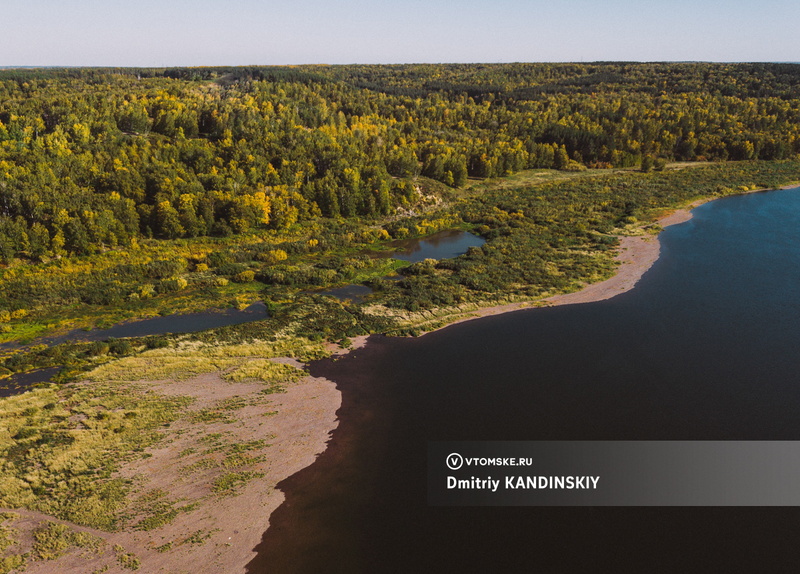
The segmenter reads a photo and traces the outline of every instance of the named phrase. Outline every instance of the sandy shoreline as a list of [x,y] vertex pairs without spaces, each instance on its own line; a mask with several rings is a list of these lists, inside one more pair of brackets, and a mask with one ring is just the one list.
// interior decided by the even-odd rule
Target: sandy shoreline
[[[589,284],[575,292],[557,295],[538,300],[524,301],[479,308],[464,314],[454,314],[455,320],[447,321],[447,317],[439,318],[447,323],[428,332],[433,332],[463,322],[539,306],[551,306],[594,302],[608,299],[631,290],[648,269],[653,265],[660,255],[660,243],[657,235],[621,236],[618,254],[614,258],[621,263],[613,277],[600,282]],[[656,223],[663,228],[685,222],[693,218],[690,210],[710,200],[706,199],[696,201],[685,208],[675,210],[657,219]]]
[[[620,247],[615,259],[621,263],[613,277],[600,282],[586,285],[580,290],[570,293],[557,295],[538,300],[524,301],[479,308],[463,313],[455,313],[451,316],[455,320],[450,320],[445,316],[436,319],[446,323],[427,332],[434,332],[458,323],[534,307],[586,303],[606,300],[631,290],[648,269],[656,262],[660,254],[660,242],[657,235],[646,234],[635,236],[620,236]],[[684,207],[676,209],[656,219],[655,223],[664,228],[691,220],[693,208],[722,197],[709,197],[696,200]],[[762,188],[731,195],[739,195],[764,192],[773,189]],[[796,183],[776,188],[781,190],[799,187]]]
[[[550,297],[540,301],[514,303],[477,309],[466,316],[457,317],[436,330],[461,322],[478,318],[510,312],[540,304],[551,305],[560,305],[592,302],[608,299],[632,289],[643,275],[658,259],[660,252],[660,243],[657,235],[621,236],[619,250],[616,259],[621,263],[614,276],[604,281],[589,285],[576,292]],[[675,210],[657,219],[656,223],[663,228],[685,222],[692,218],[691,209],[716,198],[698,199],[686,207]],[[332,387],[328,405],[319,404],[324,411],[326,420],[330,421],[331,407],[334,414],[341,403],[341,394],[332,382],[324,379],[318,379],[318,383]],[[353,338],[351,347],[345,350],[334,344],[329,344],[329,350],[336,356],[341,356],[366,345],[368,336]],[[270,511],[278,506],[274,502],[283,500],[283,494],[274,490],[269,503]],[[327,437],[337,426],[339,422],[335,419],[328,426]],[[316,424],[317,436],[325,429],[325,425]],[[325,449],[324,444],[321,450],[316,446],[307,451],[318,453]],[[311,464],[317,454],[313,454],[307,464]],[[291,476],[295,471],[286,473],[285,477]],[[303,385],[310,377],[298,384]]]
[[[131,571],[120,562],[117,546],[136,556],[141,562],[140,571],[169,574],[192,574],[244,573],[269,525],[270,514],[284,502],[284,494],[274,486],[312,463],[326,448],[332,433],[338,426],[337,412],[342,404],[342,395],[332,381],[308,376],[288,386],[285,393],[264,395],[259,383],[232,383],[213,372],[183,382],[153,381],[143,383],[152,392],[195,397],[197,409],[214,407],[222,400],[243,399],[247,405],[236,411],[235,424],[220,422],[198,424],[184,421],[170,429],[163,442],[149,450],[146,458],[124,465],[121,474],[139,481],[140,491],[160,489],[181,500],[198,501],[196,509],[179,515],[166,525],[150,531],[128,529],[117,533],[90,532],[103,540],[103,552],[89,552],[75,548],[54,561],[29,561],[25,573],[61,572],[71,574],[98,571],[120,574]],[[568,294],[558,295],[537,301],[527,301],[487,307],[435,318],[445,323],[434,331],[456,323],[533,307],[585,303],[609,299],[632,289],[659,257],[660,245],[657,235],[621,236],[617,259],[620,265],[613,277]],[[187,476],[185,469],[200,462],[203,437],[225,432],[238,442],[265,440],[267,445],[248,454],[262,459],[250,469],[264,476],[248,481],[234,496],[216,497],[210,494],[210,485],[215,474],[202,471]],[[18,546],[24,551],[32,546],[31,530],[49,517],[26,511],[11,510],[20,515],[13,526],[21,531]],[[661,217],[656,222],[663,228],[687,221],[692,218],[691,209],[715,198],[696,201]],[[354,338],[348,350],[331,343],[327,349],[338,357],[363,346],[367,340],[365,336]],[[204,533],[196,543],[191,539],[198,531]],[[77,531],[90,531],[84,527],[71,525]],[[297,361],[275,359],[298,366]],[[197,454],[183,455],[194,448]]]
[[[264,394],[261,382],[231,382],[212,372],[181,381],[149,381],[137,383],[143,392],[192,397],[196,400],[185,416],[164,430],[164,439],[146,451],[145,457],[123,464],[116,476],[133,480],[132,517],[120,532],[107,532],[77,525],[28,510],[0,509],[18,516],[4,525],[14,529],[16,544],[8,549],[18,556],[33,549],[35,530],[48,522],[66,525],[72,531],[94,536],[95,548],[67,548],[55,560],[27,560],[25,574],[85,574],[95,572],[122,574],[134,570],[124,556],[134,557],[141,572],[165,574],[243,574],[268,526],[271,513],[284,502],[284,495],[274,485],[309,465],[325,450],[332,430],[338,425],[336,414],[341,404],[341,394],[330,380],[308,376],[287,386],[285,393]],[[136,528],[136,500],[153,492],[163,493],[159,501],[172,501],[177,507],[195,505],[154,529]],[[251,472],[253,477],[225,493],[215,493],[214,484],[223,474]],[[218,410],[223,416],[201,421],[191,414]],[[232,453],[243,461],[245,465],[226,466]]]
[[[619,251],[615,259],[621,263],[614,276],[601,282],[591,284],[576,292],[554,296],[543,300],[549,305],[558,305],[584,303],[606,300],[631,290],[646,272],[658,260],[660,253],[660,242],[657,235],[626,236],[620,237]],[[705,202],[696,202],[688,208],[679,209],[656,220],[661,229],[687,221],[692,218],[691,209]]]
[[[641,277],[653,264],[658,258],[660,251],[660,244],[656,235],[620,237],[619,254],[615,257],[621,264],[614,276],[604,281],[588,285],[579,291],[572,293],[554,296],[540,301],[523,302],[480,308],[460,316],[456,314],[437,318],[448,323],[429,332],[436,331],[457,323],[484,317],[501,314],[531,307],[533,305],[559,305],[591,302],[607,299],[632,289]],[[686,208],[676,210],[658,219],[657,223],[663,228],[687,221],[692,217],[690,210],[705,201],[699,200]],[[327,346],[334,356],[342,356],[367,344],[367,336],[353,338],[351,348],[344,349],[332,343]],[[338,422],[329,428],[331,432],[336,428]],[[336,391],[340,404],[342,395]]]

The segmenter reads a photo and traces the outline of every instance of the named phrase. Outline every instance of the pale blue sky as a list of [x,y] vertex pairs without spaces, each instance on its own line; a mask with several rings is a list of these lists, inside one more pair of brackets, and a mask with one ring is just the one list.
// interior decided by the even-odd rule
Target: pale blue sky
[[647,0],[439,0],[391,2],[372,0],[227,0],[1,0],[0,9],[0,66],[177,66],[328,63],[576,61],[613,60],[800,61],[800,42],[797,37],[800,20],[800,0],[667,0],[659,2]]

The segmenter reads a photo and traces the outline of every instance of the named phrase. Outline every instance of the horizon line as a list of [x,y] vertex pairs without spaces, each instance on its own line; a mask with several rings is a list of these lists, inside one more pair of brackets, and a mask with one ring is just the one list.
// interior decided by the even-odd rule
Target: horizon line
[[185,65],[181,64],[159,65],[102,65],[82,64],[78,65],[64,64],[18,65],[0,65],[0,70],[49,69],[157,69],[180,68],[273,67],[325,66],[329,67],[348,66],[382,66],[445,65],[499,65],[522,64],[791,64],[798,65],[800,61],[754,60],[600,60],[526,61],[520,61],[494,62],[482,61],[466,62],[399,62],[365,63],[354,62],[348,63],[327,63],[323,62],[311,63],[273,64],[266,63],[232,64],[211,64]]

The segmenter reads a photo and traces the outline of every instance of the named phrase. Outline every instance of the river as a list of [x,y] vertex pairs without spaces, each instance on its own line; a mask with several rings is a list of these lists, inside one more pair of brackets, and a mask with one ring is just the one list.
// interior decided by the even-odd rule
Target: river
[[343,394],[340,421],[328,448],[314,464],[279,484],[288,499],[274,514],[249,573],[284,573],[682,571],[762,571],[766,564],[787,566],[800,560],[800,508],[555,508],[429,507],[426,501],[426,457],[428,440],[800,440],[800,194],[795,189],[728,197],[694,209],[694,219],[663,231],[661,256],[633,290],[603,302],[527,310],[463,323],[414,339],[372,337],[367,346],[339,360],[312,363],[312,374],[334,380]]

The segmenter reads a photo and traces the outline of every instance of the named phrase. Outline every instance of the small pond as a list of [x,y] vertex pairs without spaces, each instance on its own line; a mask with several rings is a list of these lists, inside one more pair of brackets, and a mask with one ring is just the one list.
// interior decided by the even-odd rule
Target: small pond
[[0,397],[7,397],[20,394],[30,389],[32,385],[49,381],[57,373],[62,369],[59,367],[52,367],[50,368],[40,369],[24,373],[19,373],[5,379],[0,380]]
[[471,247],[479,247],[486,243],[484,239],[469,232],[458,230],[446,230],[422,239],[401,240],[390,244],[398,250],[393,253],[388,253],[384,256],[415,263],[429,258],[437,260],[453,258],[463,254]]
[[[389,244],[396,251],[368,251],[371,256],[397,259],[413,263],[422,261],[426,259],[446,259],[453,258],[466,253],[470,247],[479,247],[486,243],[484,239],[471,233],[459,230],[446,230],[422,239],[412,239],[396,241]],[[366,296],[372,293],[372,289],[364,285],[351,284],[340,287],[312,293],[331,296],[343,301],[349,301],[357,303],[363,302]],[[403,275],[394,275],[383,278],[390,280],[401,280]]]
[[346,286],[320,291],[315,293],[320,295],[324,295],[333,297],[343,301],[347,300],[357,303],[363,302],[364,298],[373,291],[370,287],[363,285],[351,284]]
[[266,305],[262,302],[256,302],[242,310],[232,309],[155,317],[134,321],[121,323],[107,329],[73,330],[66,334],[41,340],[41,343],[53,345],[74,341],[101,341],[110,338],[142,337],[152,335],[192,333],[220,327],[245,323],[268,318]]

